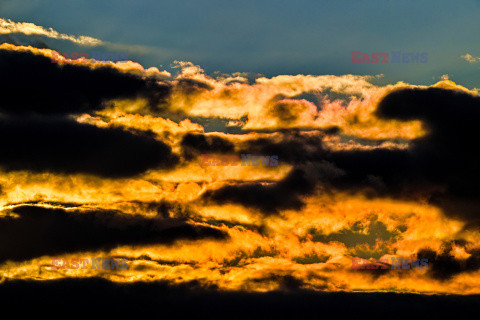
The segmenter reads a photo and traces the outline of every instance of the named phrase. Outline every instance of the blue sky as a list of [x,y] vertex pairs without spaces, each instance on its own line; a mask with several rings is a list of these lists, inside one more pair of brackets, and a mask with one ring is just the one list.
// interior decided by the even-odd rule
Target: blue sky
[[[174,60],[187,60],[199,65],[209,73],[216,71],[228,73],[239,72],[259,73],[269,76],[284,74],[357,74],[384,75],[382,82],[392,83],[402,81],[418,84],[433,84],[445,73],[454,81],[468,87],[480,87],[479,73],[480,63],[470,63],[460,57],[468,53],[476,57],[480,56],[480,1],[415,1],[407,0],[397,1],[383,0],[379,1],[263,0],[244,0],[240,1],[220,0],[150,0],[128,1],[98,0],[94,1],[78,0],[59,1],[47,0],[3,0],[0,4],[0,16],[18,22],[30,22],[46,27],[51,27],[62,33],[87,35],[114,43],[147,46],[152,51],[129,55],[146,66],[169,67]],[[428,52],[428,63],[392,64],[351,64],[351,50],[366,52]]]

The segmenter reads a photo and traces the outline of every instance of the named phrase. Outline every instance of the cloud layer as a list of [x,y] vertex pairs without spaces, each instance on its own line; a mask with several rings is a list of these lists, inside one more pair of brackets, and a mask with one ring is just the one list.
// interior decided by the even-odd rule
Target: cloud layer
[[[342,76],[282,75],[271,78],[241,74],[210,76],[193,63],[177,62],[178,73],[174,75],[130,61],[121,63],[61,59],[60,63],[52,63],[53,50],[4,44],[0,46],[0,72],[7,75],[0,80],[0,147],[0,276],[8,281],[22,279],[104,278],[114,282],[158,281],[240,292],[313,290],[318,291],[391,291],[396,292],[478,294],[479,267],[480,213],[476,144],[480,102],[477,92],[445,80],[429,87],[400,83],[384,86],[373,85],[372,76]],[[54,270],[51,266],[51,255],[67,258],[120,257],[129,260],[129,270]],[[382,258],[429,259],[428,269],[392,270],[352,270],[352,258]],[[202,166],[201,154],[278,156],[278,166]],[[7,23],[2,28],[10,30],[29,27]]]

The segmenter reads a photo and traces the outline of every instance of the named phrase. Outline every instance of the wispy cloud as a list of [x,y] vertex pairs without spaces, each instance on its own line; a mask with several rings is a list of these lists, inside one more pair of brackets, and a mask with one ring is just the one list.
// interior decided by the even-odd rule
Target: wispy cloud
[[475,63],[480,62],[480,57],[475,57],[467,53],[468,54],[466,54],[462,56],[461,57],[467,61],[471,63]]
[[27,22],[14,22],[9,19],[4,19],[0,18],[0,34],[18,33],[22,33],[28,35],[42,35],[51,38],[57,39],[68,40],[73,42],[79,45],[86,46],[96,46],[104,44],[101,40],[91,37],[87,36],[78,36],[63,34],[51,28],[46,28]]
[[[98,39],[93,37],[81,35],[80,36],[63,34],[51,28],[47,28],[27,22],[15,22],[9,19],[0,18],[0,35],[7,34],[20,33],[29,36],[44,36],[49,38],[70,41],[81,46],[93,47],[102,46],[110,50],[117,51],[128,52],[132,54],[143,55],[151,54],[163,59],[168,59],[180,53],[163,48],[133,44],[114,43]],[[31,44],[36,47],[35,43]]]

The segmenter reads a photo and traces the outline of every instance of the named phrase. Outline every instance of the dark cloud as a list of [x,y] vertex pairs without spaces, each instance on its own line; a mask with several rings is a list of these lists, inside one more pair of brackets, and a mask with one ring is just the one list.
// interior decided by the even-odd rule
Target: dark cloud
[[[303,207],[303,196],[311,194],[316,187],[321,187],[324,192],[329,193],[336,189],[342,189],[346,191],[363,191],[378,194],[386,194],[385,183],[388,182],[395,187],[394,181],[397,174],[403,179],[402,172],[391,173],[389,165],[405,166],[409,161],[407,153],[402,150],[396,151],[381,149],[365,152],[355,150],[339,152],[332,152],[323,147],[323,139],[328,132],[308,132],[288,131],[276,136],[249,140],[244,143],[238,153],[248,153],[254,155],[277,155],[279,163],[294,165],[291,172],[283,180],[267,185],[260,183],[242,183],[226,186],[205,194],[206,198],[222,203],[237,203],[256,208],[266,213],[273,213],[283,209],[299,209]],[[390,181],[384,182],[385,177],[389,177]],[[380,165],[376,162],[385,163]],[[401,189],[400,185],[396,188]]]
[[301,283],[290,277],[278,277],[277,281],[283,281],[282,289],[267,293],[225,292],[194,281],[183,284],[170,284],[164,281],[127,283],[116,283],[97,278],[83,279],[68,279],[52,281],[8,280],[0,284],[0,293],[3,311],[10,309],[16,312],[26,305],[30,307],[49,308],[57,312],[78,307],[80,300],[82,304],[82,310],[90,314],[95,309],[95,314],[116,315],[137,314],[144,312],[157,312],[161,309],[163,314],[171,314],[181,318],[187,317],[217,319],[265,319],[276,318],[280,319],[317,318],[319,314],[332,317],[357,317],[362,314],[383,315],[396,319],[408,317],[429,317],[440,316],[469,317],[477,311],[480,296],[476,295],[461,296],[457,295],[427,295],[387,293],[376,293],[318,292],[300,289]]
[[134,205],[138,208],[143,212],[154,212],[158,216],[165,218],[190,218],[196,214],[188,207],[178,202],[174,202],[163,200],[159,201],[129,201],[128,204]]
[[73,120],[58,118],[28,117],[0,117],[0,135],[7,138],[0,140],[0,168],[6,171],[21,170],[27,170],[36,172],[81,173],[93,174],[108,177],[122,177],[136,175],[153,168],[172,168],[178,161],[178,157],[172,153],[170,147],[146,132],[132,132],[117,128],[102,128],[91,125],[79,123]]
[[[416,161],[416,166],[420,168],[423,178],[437,184],[446,186],[445,192],[434,195],[432,201],[442,207],[449,215],[463,219],[472,224],[480,225],[480,189],[478,185],[480,178],[480,153],[476,151],[479,136],[478,125],[480,118],[480,97],[461,92],[431,88],[430,89],[413,91],[409,90],[398,92],[385,99],[380,109],[382,116],[389,117],[395,116],[403,120],[412,118],[422,120],[431,131],[429,135],[414,142],[412,150]],[[406,103],[414,103],[414,107],[405,107],[397,99],[404,99]]]
[[275,214],[282,209],[288,209],[299,210],[305,205],[300,198],[301,195],[307,195],[314,190],[315,183],[307,174],[303,169],[296,169],[289,173],[287,177],[278,183],[272,183],[268,184],[257,182],[242,183],[233,185],[229,185],[216,190],[207,191],[202,197],[206,200],[222,204],[229,203],[236,203],[259,210],[266,214]]
[[335,176],[344,174],[329,163],[322,160],[326,154],[322,146],[322,139],[325,133],[320,131],[311,135],[295,131],[284,133],[277,137],[256,139],[246,141],[239,153],[270,156],[277,155],[279,163],[293,164],[294,168],[285,178],[278,182],[253,182],[232,184],[215,190],[207,191],[202,197],[208,201],[214,201],[221,204],[234,203],[257,209],[266,214],[276,214],[280,210],[287,209],[300,210],[304,205],[302,197],[312,193],[319,181],[327,181]]
[[85,173],[108,177],[124,177],[139,174],[153,168],[172,168],[178,163],[178,157],[171,152],[171,148],[154,137],[152,133],[114,128],[101,128],[86,124],[80,124],[70,119],[69,115],[92,112],[104,108],[110,99],[143,97],[147,99],[153,109],[158,109],[170,92],[170,87],[151,79],[123,72],[111,67],[91,68],[87,66],[54,63],[47,57],[28,52],[0,49],[0,72],[3,76],[0,80],[0,128],[0,135],[7,138],[0,141],[0,168],[6,171],[23,170],[38,172],[73,173]]
[[215,135],[211,135],[199,134],[187,133],[182,139],[181,144],[184,156],[188,160],[189,160],[200,154],[207,153],[230,153],[234,151],[234,144],[228,140],[219,136]]
[[297,164],[303,164],[314,161],[318,161],[326,157],[326,152],[324,149],[322,140],[326,134],[322,131],[317,131],[306,134],[295,130],[290,130],[283,132],[277,136],[254,139],[247,140],[242,147],[239,152],[240,153],[256,155],[277,155],[280,163]]
[[[469,249],[466,245],[467,243],[462,240],[458,241],[445,242],[439,253],[428,248],[421,249],[417,253],[417,259],[428,259],[428,275],[433,278],[440,280],[449,280],[456,275],[465,272],[469,272],[478,271],[480,268],[480,248]],[[454,250],[454,246],[456,246],[464,249],[466,253],[470,255],[468,258],[460,259],[462,258],[455,258],[453,251]]]
[[20,261],[46,255],[53,255],[91,250],[108,250],[120,245],[158,244],[170,244],[179,239],[195,240],[209,238],[220,240],[229,238],[227,234],[219,229],[191,224],[183,219],[171,219],[158,216],[154,218],[147,218],[136,215],[127,215],[120,212],[97,209],[88,211],[56,209],[30,206],[18,206],[10,212],[21,216],[17,219],[10,216],[0,219],[0,262],[8,260]]
[[409,151],[399,150],[376,149],[364,151],[355,150],[332,152],[328,154],[326,158],[331,164],[345,172],[345,174],[333,180],[328,181],[332,186],[348,191],[362,191],[369,192],[373,191],[376,195],[401,194],[403,189],[406,175],[410,174],[415,175],[414,169],[411,163],[412,159]]
[[147,99],[154,108],[162,103],[170,91],[170,87],[164,84],[160,84],[153,79],[145,78],[123,72],[111,67],[102,67],[93,69],[86,66],[69,64],[61,65],[53,62],[47,57],[27,52],[0,49],[0,96],[0,112],[14,114],[36,113],[41,114],[71,114],[86,113],[104,108],[104,102],[111,99],[143,97]]
[[383,99],[379,105],[377,113],[381,118],[404,120],[421,120],[428,131],[427,135],[412,141],[408,150],[400,151],[377,150],[372,151],[333,153],[330,160],[348,173],[346,184],[358,186],[370,175],[382,182],[383,189],[376,188],[379,193],[392,195],[396,197],[413,198],[418,195],[429,197],[431,203],[441,207],[447,215],[467,221],[471,225],[480,225],[480,189],[478,185],[480,174],[478,167],[480,157],[475,148],[478,138],[477,124],[480,120],[480,98],[464,92],[434,88],[426,89],[404,89],[392,92]]
[[[301,185],[289,183],[291,174],[275,185],[265,186],[258,184],[231,186],[224,187],[214,192],[212,199],[222,202],[237,202],[271,212],[284,208],[299,208],[302,195],[310,193],[315,185],[328,190],[338,189],[354,193],[361,192],[369,196],[387,196],[410,200],[429,199],[430,203],[441,207],[448,216],[461,219],[467,222],[468,227],[480,226],[480,172],[478,168],[480,154],[474,149],[478,142],[478,123],[480,119],[480,98],[464,92],[435,88],[427,89],[402,89],[388,94],[379,104],[377,115],[382,118],[402,120],[421,120],[429,133],[425,136],[411,141],[408,150],[375,149],[371,150],[327,151],[322,146],[322,135],[313,136],[306,133],[285,133],[281,139],[274,137],[264,138],[248,141],[241,152],[279,155],[279,161],[294,165],[293,171],[304,170],[308,177],[308,183],[304,194]],[[269,194],[269,190],[281,192],[280,201],[273,195]],[[303,179],[297,179],[298,182],[304,183]],[[262,204],[270,200],[270,205]]]

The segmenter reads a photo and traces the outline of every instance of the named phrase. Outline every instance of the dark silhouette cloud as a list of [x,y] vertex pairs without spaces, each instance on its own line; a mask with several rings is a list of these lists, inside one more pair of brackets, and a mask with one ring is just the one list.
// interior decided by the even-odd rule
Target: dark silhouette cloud
[[86,113],[104,108],[104,102],[110,99],[144,97],[156,108],[169,95],[170,87],[165,84],[160,84],[154,79],[144,78],[120,71],[112,67],[106,67],[92,68],[85,66],[70,64],[61,65],[42,55],[38,55],[28,52],[0,49],[0,97],[0,112],[11,114],[25,114],[29,113],[46,114],[73,114]]
[[[422,249],[417,252],[417,259],[428,259],[428,275],[434,279],[443,280],[449,280],[456,275],[465,272],[469,272],[478,271],[480,268],[480,248],[469,249],[466,242],[462,240],[457,240],[444,243],[443,247],[441,248],[440,252],[433,251],[432,249],[426,248]],[[454,245],[463,248],[470,256],[464,259],[456,258],[453,253]]]
[[133,313],[137,315],[143,311],[171,314],[177,317],[206,317],[214,319],[258,319],[273,318],[284,319],[308,317],[319,314],[334,317],[357,317],[361,314],[389,314],[392,318],[441,316],[468,317],[476,313],[480,296],[476,295],[427,295],[387,293],[354,293],[340,292],[328,293],[298,289],[299,283],[290,277],[278,277],[282,284],[282,290],[265,293],[225,292],[194,281],[182,284],[170,284],[166,281],[126,283],[120,284],[97,278],[85,279],[68,279],[53,281],[8,280],[0,284],[0,296],[2,296],[3,310],[11,309],[17,312],[20,306],[51,308],[57,311],[67,308],[77,308],[80,300],[88,314],[95,308],[95,314],[122,315]]
[[266,185],[260,182],[252,182],[229,185],[216,190],[211,190],[206,192],[203,197],[206,201],[213,201],[220,204],[231,203],[236,203],[257,209],[266,214],[275,214],[282,209],[289,209],[300,210],[304,205],[299,196],[311,193],[314,189],[315,183],[307,174],[303,169],[296,169],[288,174],[285,179],[277,183],[273,183]]
[[0,168],[6,171],[21,170],[27,170],[37,172],[80,173],[92,174],[107,177],[125,177],[142,173],[148,169],[157,168],[171,168],[175,166],[179,158],[171,152],[171,148],[162,142],[155,139],[152,134],[140,131],[132,132],[117,128],[102,128],[91,125],[79,123],[73,120],[60,118],[26,117],[0,117],[0,136],[9,138],[0,140]]
[[240,153],[259,155],[278,155],[279,162],[291,164],[303,164],[312,161],[317,161],[325,157],[326,153],[324,149],[322,139],[326,134],[322,131],[316,131],[306,135],[294,130],[289,131],[285,131],[277,137],[252,139],[246,141],[239,152]]
[[184,157],[189,160],[200,154],[205,153],[230,153],[234,151],[234,144],[228,140],[219,136],[213,135],[198,134],[188,133],[182,139],[181,144],[183,151]]
[[0,263],[9,260],[20,261],[46,255],[53,255],[91,250],[108,250],[120,245],[159,244],[170,244],[179,239],[195,240],[209,238],[220,240],[227,239],[228,235],[219,229],[191,224],[184,219],[165,218],[159,215],[153,219],[137,215],[127,215],[120,212],[99,209],[90,211],[57,209],[32,206],[19,206],[12,209],[11,212],[21,217],[15,218],[9,216],[0,219]]
[[404,89],[392,92],[383,99],[379,105],[377,115],[383,118],[405,120],[421,120],[428,131],[427,135],[412,141],[408,150],[381,150],[332,152],[327,159],[347,173],[334,185],[342,188],[358,190],[366,187],[368,181],[377,181],[367,187],[377,195],[385,195],[407,199],[428,198],[432,204],[439,206],[448,216],[465,220],[469,226],[480,226],[480,189],[478,185],[480,174],[478,167],[480,160],[479,154],[475,149],[478,137],[477,124],[480,120],[480,98],[464,92],[434,88],[426,89]]
[[443,208],[448,215],[465,220],[472,225],[480,225],[480,189],[478,185],[480,178],[480,172],[478,168],[480,161],[480,154],[475,150],[478,143],[478,124],[480,120],[480,97],[471,95],[465,92],[435,88],[426,89],[405,89],[393,92],[384,98],[378,109],[378,115],[385,118],[407,120],[420,119],[429,131],[427,135],[413,141],[408,152],[408,162],[400,165],[396,164],[390,166],[390,174],[383,174],[385,178],[393,177],[394,172],[403,174],[402,183],[407,184],[411,187],[417,184],[426,184],[443,190],[432,194],[431,202]]

